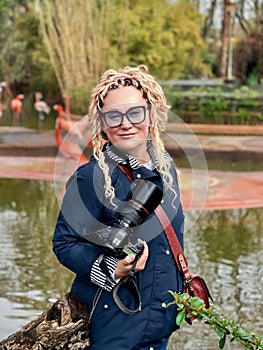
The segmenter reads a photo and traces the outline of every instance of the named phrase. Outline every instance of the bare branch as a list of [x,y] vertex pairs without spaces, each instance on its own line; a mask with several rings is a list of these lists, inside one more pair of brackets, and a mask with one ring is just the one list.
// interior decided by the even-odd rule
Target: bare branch
[[217,4],[217,0],[212,0],[212,2],[210,8],[206,17],[205,18],[204,26],[202,35],[204,39],[207,35],[209,30],[213,24],[213,20],[215,9]]

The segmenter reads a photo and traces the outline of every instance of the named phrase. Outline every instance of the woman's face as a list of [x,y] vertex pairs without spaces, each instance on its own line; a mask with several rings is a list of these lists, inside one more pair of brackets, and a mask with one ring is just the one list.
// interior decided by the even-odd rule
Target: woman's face
[[148,161],[149,157],[146,151],[146,145],[149,129],[149,112],[147,106],[147,102],[143,97],[141,92],[135,86],[127,86],[129,87],[120,86],[119,88],[110,91],[104,100],[104,106],[102,110],[102,114],[103,130],[106,134],[109,141],[121,150],[132,155],[142,162]]

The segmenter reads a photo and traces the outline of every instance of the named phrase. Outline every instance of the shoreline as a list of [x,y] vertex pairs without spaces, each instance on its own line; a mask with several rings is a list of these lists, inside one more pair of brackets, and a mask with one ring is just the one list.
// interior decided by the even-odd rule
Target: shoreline
[[[1,165],[0,178],[13,179],[45,180],[58,182],[63,186],[69,177],[80,164],[79,160],[64,158],[59,155],[53,130],[32,130],[24,128],[0,127],[0,159]],[[189,168],[179,168],[179,182],[181,189],[183,207],[184,211],[195,210],[218,210],[234,208],[250,208],[263,207],[263,164],[262,171],[244,171],[240,172],[215,170],[201,170]],[[219,160],[235,162],[239,160],[248,160],[258,162],[263,162],[263,138],[260,134],[251,136],[229,135],[222,136],[208,135],[196,135],[191,132],[183,133],[174,133],[171,123],[163,135],[165,146],[170,153],[178,158],[192,155],[198,153],[199,147],[207,159]],[[91,149],[87,148],[84,153],[88,158],[91,154]],[[206,181],[208,186],[206,190]]]

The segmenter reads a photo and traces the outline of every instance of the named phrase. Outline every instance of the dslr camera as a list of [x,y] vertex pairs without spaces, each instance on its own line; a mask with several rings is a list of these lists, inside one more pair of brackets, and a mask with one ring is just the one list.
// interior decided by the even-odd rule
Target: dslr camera
[[155,209],[160,203],[164,192],[157,186],[151,182],[146,180],[141,179],[136,181],[136,185],[132,191],[132,196],[120,213],[120,216],[115,221],[113,226],[109,226],[91,233],[84,228],[82,231],[82,235],[86,238],[102,247],[105,252],[119,259],[125,258],[128,254],[132,254],[138,257],[142,252],[144,247],[143,243],[139,238],[135,244],[131,240],[136,226],[140,225]]

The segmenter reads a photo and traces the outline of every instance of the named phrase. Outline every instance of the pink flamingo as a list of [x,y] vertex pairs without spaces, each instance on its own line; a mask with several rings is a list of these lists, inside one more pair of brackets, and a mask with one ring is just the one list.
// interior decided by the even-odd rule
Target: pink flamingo
[[[61,118],[60,124],[62,128],[72,135],[73,135],[77,136],[80,140],[84,140],[84,135],[88,127],[89,123],[89,116],[85,115],[82,119],[78,121],[74,121],[71,119],[70,110],[70,99],[69,95],[64,95],[65,105],[65,118]],[[86,137],[87,137],[88,140],[87,145],[88,147],[92,147],[91,134],[92,133],[88,133]]]
[[88,161],[86,157],[84,155],[82,150],[79,145],[72,141],[62,141],[61,138],[61,125],[62,127],[61,121],[63,120],[62,116],[63,112],[63,106],[58,104],[53,106],[53,109],[58,112],[56,123],[55,133],[57,146],[58,146],[61,153],[65,158],[71,158],[75,159],[80,160],[80,162],[84,163]]
[[34,107],[38,114],[38,118],[40,123],[42,123],[45,119],[45,114],[49,114],[50,110],[50,108],[46,102],[42,100],[43,98],[43,96],[41,92],[36,92],[35,94],[35,98]]
[[0,82],[0,118],[2,117],[3,113],[3,105],[1,101],[2,101],[2,94],[4,90],[4,89],[7,85],[8,84],[4,81]]
[[64,97],[65,103],[65,109],[66,119],[67,121],[71,121],[70,112],[70,96],[66,94],[62,97]]
[[76,136],[83,141],[84,135],[89,123],[89,118],[87,117],[81,119],[81,121],[74,121],[71,119],[70,110],[70,99],[69,95],[64,95],[65,105],[65,115],[66,119],[62,118],[61,123],[61,127],[71,134]]
[[12,114],[13,122],[13,126],[17,126],[19,125],[20,117],[22,109],[22,101],[24,97],[24,95],[23,94],[19,94],[14,97],[16,98],[11,99],[10,104],[10,106]]
[[69,95],[64,95],[63,97],[65,101],[65,120],[63,117],[61,120],[61,127],[71,134],[76,136],[80,138],[82,141],[83,137],[83,134],[84,130],[81,130],[77,125],[77,121],[73,121],[71,120],[70,109],[70,99]]

